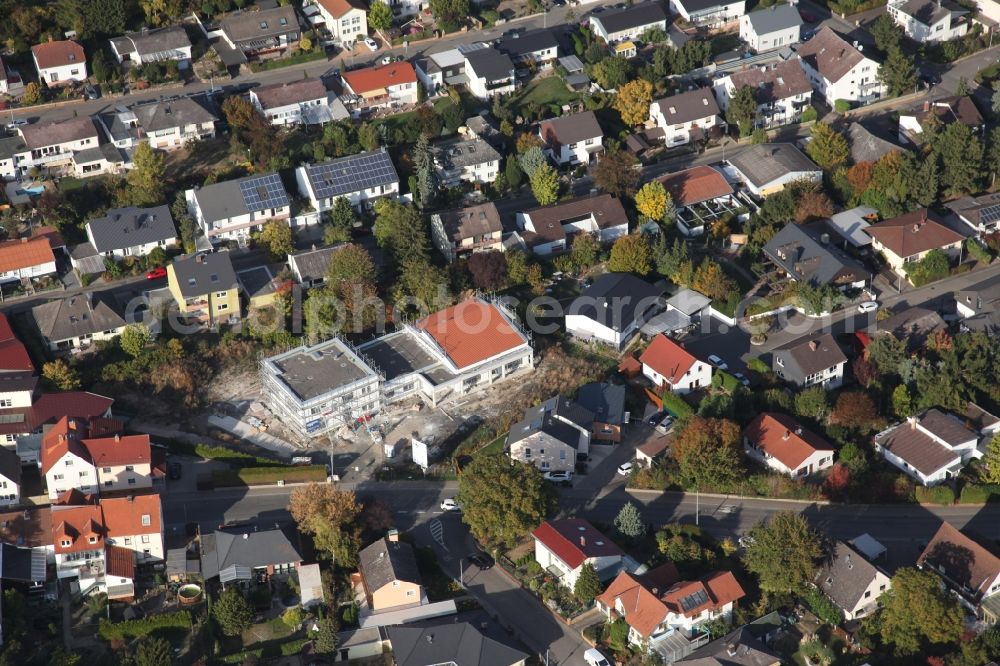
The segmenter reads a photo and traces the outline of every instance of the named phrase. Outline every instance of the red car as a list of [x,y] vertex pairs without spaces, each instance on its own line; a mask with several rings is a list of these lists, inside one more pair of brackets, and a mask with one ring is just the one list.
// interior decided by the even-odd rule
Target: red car
[[167,276],[167,270],[163,267],[157,267],[146,273],[146,277],[148,280],[152,280],[164,278]]

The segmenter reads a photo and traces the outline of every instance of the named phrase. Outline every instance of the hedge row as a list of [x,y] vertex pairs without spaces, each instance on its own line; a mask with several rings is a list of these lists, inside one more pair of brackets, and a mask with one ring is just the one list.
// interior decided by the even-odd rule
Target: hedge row
[[268,642],[259,647],[254,647],[229,655],[221,657],[220,661],[225,664],[244,664],[247,656],[253,655],[259,659],[270,659],[278,657],[287,657],[299,655],[310,640],[302,638],[283,642],[275,641]]
[[926,487],[918,486],[915,490],[915,497],[918,502],[924,504],[930,504],[949,505],[954,503],[955,497],[953,490],[947,486],[942,486]]
[[101,619],[98,633],[102,639],[110,641],[128,638],[144,637],[155,631],[163,629],[184,629],[189,630],[191,626],[191,616],[187,610],[164,614],[154,615],[144,618],[115,623],[105,619]]
[[287,483],[312,482],[324,482],[327,478],[327,468],[323,465],[310,465],[312,466],[288,467],[248,467],[232,470],[218,470],[213,473],[213,482],[216,487],[264,485],[274,484],[281,480]]
[[694,414],[693,408],[679,396],[669,391],[662,396],[663,404],[663,408],[667,410],[672,414],[679,418],[687,417]]
[[211,460],[220,460],[240,464],[252,464],[260,466],[286,466],[287,463],[230,449],[225,447],[202,443],[195,444],[182,440],[173,439],[167,441],[168,449],[172,454],[194,456]]

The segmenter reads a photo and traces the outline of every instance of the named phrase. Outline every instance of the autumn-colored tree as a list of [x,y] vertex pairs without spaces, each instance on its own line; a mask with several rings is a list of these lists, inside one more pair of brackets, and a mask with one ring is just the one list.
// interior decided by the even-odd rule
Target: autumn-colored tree
[[21,101],[23,105],[28,106],[39,104],[42,100],[42,88],[37,82],[30,82],[25,85],[22,95]]
[[534,147],[543,147],[544,145],[540,138],[536,134],[529,132],[524,132],[519,134],[516,140],[516,150],[518,154],[524,153]]
[[944,352],[952,349],[954,345],[954,341],[951,335],[946,330],[936,330],[929,335],[926,344],[927,348],[939,352]]
[[469,258],[467,266],[469,271],[472,275],[474,285],[479,289],[494,290],[501,288],[506,280],[507,270],[506,254],[498,252],[480,252],[474,254]]
[[873,175],[874,165],[872,162],[863,161],[852,166],[847,170],[845,175],[848,182],[850,184],[855,195],[859,195],[867,190],[871,183]]
[[725,300],[731,291],[736,288],[734,282],[724,271],[718,262],[706,257],[695,270],[691,279],[691,288],[713,299]]
[[632,155],[622,149],[604,155],[593,169],[593,179],[598,188],[605,192],[620,198],[633,196],[637,190],[641,172],[637,171],[638,162]]
[[868,388],[878,376],[878,371],[874,364],[869,360],[863,356],[858,356],[852,364],[852,370],[855,378],[863,387]]
[[668,200],[669,196],[662,182],[655,180],[647,183],[639,190],[635,197],[635,202],[637,210],[643,215],[652,220],[659,221],[663,220],[666,213]]
[[290,495],[288,508],[300,531],[312,535],[316,547],[320,552],[334,560],[339,567],[356,567],[360,543],[359,534],[359,518],[362,506],[358,504],[354,492],[341,490],[329,484],[313,483],[294,489]]
[[554,168],[548,164],[544,164],[532,174],[529,180],[533,195],[541,206],[549,205],[554,203],[558,200],[560,187],[560,183],[558,175]]
[[146,142],[142,142],[135,149],[132,160],[133,168],[126,174],[126,187],[120,198],[123,205],[150,206],[162,204],[164,200],[165,179],[165,156],[161,151],[155,150]]
[[827,474],[824,484],[828,492],[832,495],[836,497],[840,496],[849,484],[850,478],[850,473],[849,468],[844,465],[837,463],[831,467]]
[[862,391],[849,391],[840,394],[830,417],[831,423],[863,432],[874,430],[877,415],[877,411],[870,397]]
[[60,358],[43,364],[42,377],[54,388],[61,391],[69,391],[78,390],[81,386],[81,382],[78,371]]
[[257,244],[264,249],[268,257],[272,261],[283,260],[294,251],[293,233],[287,220],[273,219],[264,224],[262,230],[255,235],[254,239]]
[[608,267],[611,272],[633,273],[642,276],[647,275],[652,269],[652,253],[648,242],[643,236],[636,234],[619,237],[612,247]]
[[743,473],[743,462],[740,447],[740,426],[731,420],[696,416],[691,418],[675,438],[671,450],[671,454],[679,465],[682,479],[688,488],[711,489],[725,490],[737,482]]
[[637,78],[620,87],[612,107],[619,112],[625,124],[634,126],[642,124],[648,119],[653,90],[652,84],[644,79]]
[[795,215],[795,219],[798,224],[802,224],[817,219],[830,217],[834,211],[833,205],[829,197],[823,191],[811,191],[801,194],[796,204]]

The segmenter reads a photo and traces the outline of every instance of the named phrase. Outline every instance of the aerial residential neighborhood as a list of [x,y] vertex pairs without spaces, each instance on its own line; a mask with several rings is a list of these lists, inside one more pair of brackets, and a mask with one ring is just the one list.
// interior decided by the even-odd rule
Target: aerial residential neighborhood
[[89,0],[0,0],[0,663],[28,666],[330,664],[430,666],[989,666],[1000,663],[1000,48],[1000,3],[990,0]]

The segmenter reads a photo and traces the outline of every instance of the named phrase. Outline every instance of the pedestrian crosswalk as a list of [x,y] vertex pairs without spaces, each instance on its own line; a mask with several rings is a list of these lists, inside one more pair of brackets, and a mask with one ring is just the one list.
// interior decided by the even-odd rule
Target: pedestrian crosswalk
[[444,542],[444,528],[442,522],[438,519],[434,518],[428,524],[431,535],[435,542],[445,550],[448,550]]

